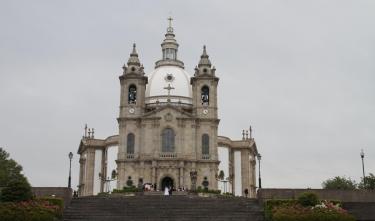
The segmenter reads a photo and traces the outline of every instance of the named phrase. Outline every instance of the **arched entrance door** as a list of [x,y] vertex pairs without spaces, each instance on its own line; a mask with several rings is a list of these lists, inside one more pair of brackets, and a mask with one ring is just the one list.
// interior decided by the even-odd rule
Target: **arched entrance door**
[[166,187],[173,188],[173,179],[169,177],[164,177],[161,182],[161,187],[162,189],[160,190],[164,190],[165,188]]

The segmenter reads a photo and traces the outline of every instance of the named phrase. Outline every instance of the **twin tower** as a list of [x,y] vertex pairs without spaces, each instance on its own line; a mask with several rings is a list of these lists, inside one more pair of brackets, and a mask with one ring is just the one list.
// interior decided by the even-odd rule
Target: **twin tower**
[[175,188],[194,189],[198,187],[213,189],[219,189],[241,196],[246,188],[251,196],[255,196],[255,158],[257,151],[254,139],[248,137],[238,141],[233,141],[226,137],[218,137],[218,120],[217,89],[219,80],[211,63],[205,47],[192,77],[184,70],[184,63],[178,59],[178,46],[170,18],[170,23],[162,45],[162,58],[155,63],[155,69],[150,73],[146,75],[137,53],[135,44],[126,65],[123,66],[123,74],[119,77],[121,86],[120,105],[120,111],[118,119],[119,134],[102,140],[84,136],[81,141],[78,152],[81,156],[80,164],[79,194],[84,195],[93,195],[107,190],[112,176],[115,188],[120,189],[127,186],[141,186],[145,184],[154,184],[158,190],[163,190],[166,186]]

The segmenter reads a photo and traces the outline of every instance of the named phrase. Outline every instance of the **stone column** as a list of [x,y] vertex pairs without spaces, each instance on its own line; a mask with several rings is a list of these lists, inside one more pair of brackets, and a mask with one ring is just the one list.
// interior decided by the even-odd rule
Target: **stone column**
[[179,167],[179,187],[185,186],[184,181],[184,163],[185,162],[181,161]]
[[118,160],[116,161],[117,165],[118,176],[117,179],[117,189],[122,189],[125,185],[126,180],[125,177],[125,162],[121,161],[122,160]]
[[94,177],[95,157],[95,149],[93,149],[91,148],[87,150],[86,167],[85,185],[84,191],[84,195],[93,195]]
[[152,161],[152,167],[151,165],[152,171],[152,176],[151,174],[152,180],[152,184],[158,183],[157,182],[156,171],[157,163],[156,161]]
[[79,161],[80,165],[79,182],[79,196],[82,196],[84,193],[84,185],[85,179],[84,181],[85,175],[85,169],[86,159],[82,157],[82,154]]

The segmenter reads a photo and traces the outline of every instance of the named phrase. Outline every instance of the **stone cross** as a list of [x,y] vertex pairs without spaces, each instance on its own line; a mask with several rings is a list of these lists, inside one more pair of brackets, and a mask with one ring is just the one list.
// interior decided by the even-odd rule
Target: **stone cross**
[[168,18],[169,22],[169,27],[172,27],[172,22],[173,18],[171,16]]
[[87,127],[88,129],[87,124],[85,124],[85,129],[84,127],[85,132],[84,136],[86,139],[87,135]]
[[168,97],[167,101],[170,102],[170,91],[176,88],[172,87],[170,86],[172,85],[168,84],[168,87],[164,87],[164,89],[168,90]]

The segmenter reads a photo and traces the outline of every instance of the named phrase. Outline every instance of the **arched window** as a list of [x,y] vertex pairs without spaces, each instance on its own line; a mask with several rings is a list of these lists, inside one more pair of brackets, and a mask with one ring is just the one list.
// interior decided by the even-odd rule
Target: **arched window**
[[202,137],[202,154],[204,155],[208,155],[209,153],[209,138],[208,134],[203,134]]
[[207,86],[203,86],[201,90],[201,95],[202,105],[208,105],[209,103],[209,87]]
[[127,136],[127,154],[134,154],[134,147],[135,141],[135,137],[133,133],[129,133]]
[[171,128],[167,128],[163,130],[162,135],[162,152],[174,152],[175,136],[174,132]]
[[131,85],[129,86],[128,95],[128,103],[130,104],[134,104],[136,103],[137,95],[137,90],[135,85]]

